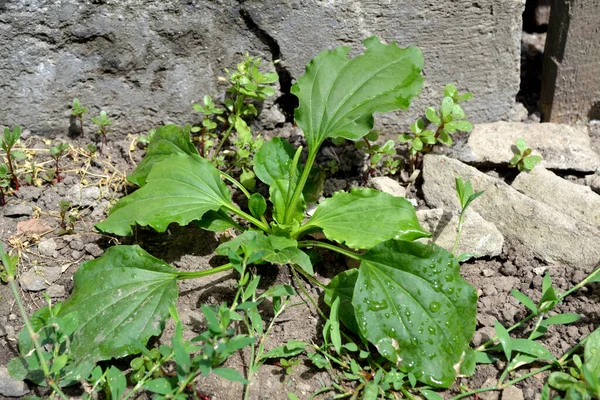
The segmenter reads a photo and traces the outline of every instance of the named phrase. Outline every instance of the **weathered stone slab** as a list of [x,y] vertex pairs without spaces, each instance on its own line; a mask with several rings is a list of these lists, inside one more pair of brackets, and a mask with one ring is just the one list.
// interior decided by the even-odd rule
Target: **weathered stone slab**
[[[470,253],[476,257],[491,256],[497,256],[501,254],[504,241],[504,237],[496,227],[491,223],[482,218],[479,214],[473,211],[467,210],[463,220],[463,224],[459,240],[455,254]],[[432,234],[432,238],[422,240],[426,243],[433,241],[439,246],[449,251],[453,250],[458,225],[459,217],[457,213],[446,212],[442,209],[421,210],[417,211],[417,216],[423,228],[427,230]]]
[[540,107],[544,121],[559,122],[571,122],[590,119],[600,119],[600,42],[597,29],[600,24],[600,0],[553,0],[545,49]]
[[592,150],[590,138],[586,126],[572,126],[552,123],[534,124],[499,122],[476,125],[463,146],[457,146],[451,150],[450,154],[455,158],[467,163],[498,165],[507,164],[514,155],[515,142],[517,138],[523,138],[535,154],[541,155],[543,159],[539,165],[549,169],[582,171],[587,172],[596,170],[600,165],[600,158],[597,153]]
[[527,196],[550,205],[558,211],[564,213],[593,226],[600,227],[600,196],[592,191],[590,187],[570,182],[541,167],[535,167],[531,172],[521,172],[513,182],[511,186]]
[[471,90],[476,100],[464,103],[467,115],[475,122],[487,122],[506,118],[515,103],[514,98],[519,89],[520,41],[524,0],[497,1],[493,0],[443,0],[435,2],[416,0],[387,1],[373,0],[349,0],[341,1],[299,0],[285,1],[245,0],[241,6],[249,17],[278,44],[283,64],[295,78],[304,73],[306,63],[322,50],[342,45],[360,48],[363,40],[372,35],[377,35],[389,42],[396,41],[400,46],[417,45],[422,49],[425,60],[426,83],[421,96],[414,101],[409,111],[400,115],[400,120],[413,122],[428,106],[441,102],[443,86],[452,81],[462,90]]
[[533,199],[519,192],[502,181],[487,175],[457,160],[443,156],[427,155],[424,159],[423,176],[424,180],[423,191],[427,203],[431,206],[453,211],[459,210],[459,204],[455,194],[455,177],[460,176],[466,180],[470,180],[475,191],[487,191],[469,206],[485,219],[495,224],[506,240],[522,243],[535,256],[549,263],[565,264],[575,268],[590,267],[600,260],[600,232],[597,228],[557,211],[551,206]]
[[[21,125],[35,134],[53,135],[78,132],[78,125],[69,113],[72,100],[76,97],[89,109],[83,124],[90,136],[94,128],[89,119],[103,108],[114,121],[113,133],[144,133],[159,124],[171,122],[180,124],[198,122],[200,117],[191,107],[206,94],[223,97],[223,88],[216,82],[225,67],[234,68],[245,52],[264,58],[267,69],[279,71],[283,111],[290,113],[294,98],[288,93],[292,82],[304,73],[305,65],[322,50],[346,44],[359,53],[363,39],[376,34],[387,42],[396,41],[402,46],[418,45],[424,53],[427,79],[424,90],[409,112],[382,119],[398,130],[397,122],[409,123],[429,105],[439,103],[444,85],[452,81],[462,90],[471,90],[477,100],[465,103],[466,114],[475,122],[503,119],[514,114],[515,96],[519,89],[520,37],[524,0],[443,0],[439,2],[359,0],[330,1],[314,0],[204,0],[147,2],[135,0],[81,2],[77,0],[38,0],[32,3],[21,1],[0,1],[0,53],[6,61],[0,75],[0,125]],[[282,117],[266,110],[268,127],[280,122]],[[276,59],[282,60],[277,66],[270,63]]]

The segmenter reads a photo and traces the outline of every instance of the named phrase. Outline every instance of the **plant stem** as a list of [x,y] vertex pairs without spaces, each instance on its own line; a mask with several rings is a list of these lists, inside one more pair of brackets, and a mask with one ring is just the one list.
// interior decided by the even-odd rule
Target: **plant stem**
[[211,269],[199,271],[192,271],[178,272],[176,280],[182,280],[198,278],[211,275],[222,272],[227,271],[233,268],[233,266],[230,262],[225,264]]
[[10,172],[11,176],[12,176],[12,180],[15,186],[15,190],[18,191],[20,187],[19,181],[14,171],[13,165],[13,161],[11,156],[11,152],[12,148],[9,147],[6,152],[7,159]]
[[247,198],[250,198],[251,195],[245,187],[238,181],[226,173],[222,171],[219,170],[220,174],[227,180],[233,184],[240,189]]
[[286,205],[286,209],[284,217],[284,224],[290,224],[293,216],[293,210],[295,210],[298,201],[305,185],[308,179],[309,174],[313,164],[314,164],[319,146],[316,146],[316,150],[312,151],[309,149],[308,157],[304,167],[304,169],[299,181],[295,188],[290,202]]
[[454,246],[453,244],[452,254],[455,255],[462,229],[463,222],[465,210],[467,209],[463,208],[460,213],[459,215],[459,219],[457,229],[457,233],[455,239]]
[[298,242],[298,247],[302,248],[305,247],[318,247],[323,248],[334,251],[351,258],[357,260],[362,260],[359,254],[350,251],[336,246],[331,244],[321,242],[312,240],[307,240]]
[[[600,273],[600,261],[595,266],[596,269],[589,275],[579,283],[573,287],[557,297],[558,299],[554,306],[560,303],[565,297],[569,295],[574,291],[579,289],[591,281],[594,277]],[[513,330],[539,315],[532,313],[526,317],[506,330],[509,332]],[[498,340],[498,336],[494,336],[494,337],[486,342],[474,350],[479,351],[484,351],[490,346],[494,344]],[[543,312],[548,312],[553,308],[551,308]]]
[[82,114],[80,114],[79,117],[80,124],[81,138],[84,138],[84,136],[83,121]]
[[271,230],[269,226],[263,221],[261,221],[255,218],[251,215],[237,208],[232,205],[224,205],[224,207],[230,211],[252,223],[259,228],[265,232],[269,233]]
[[64,394],[56,383],[51,377],[49,368],[44,357],[40,346],[38,342],[38,334],[33,329],[28,318],[17,289],[14,275],[10,275],[6,278],[11,288],[28,333],[34,345],[38,359],[48,385],[64,400],[68,400],[68,397]]

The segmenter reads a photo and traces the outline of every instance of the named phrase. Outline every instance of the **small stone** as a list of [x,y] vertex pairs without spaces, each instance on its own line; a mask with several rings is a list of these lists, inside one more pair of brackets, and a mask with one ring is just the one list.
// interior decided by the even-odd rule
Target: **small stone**
[[29,389],[27,385],[24,381],[19,381],[14,379],[10,376],[6,367],[0,367],[0,394],[4,396],[13,397],[21,397],[28,393]]
[[77,184],[71,187],[68,192],[66,196],[68,201],[70,201],[72,207],[88,207],[94,205],[101,196],[101,192],[98,186],[94,186],[82,187],[81,185]]
[[506,276],[511,276],[516,275],[517,271],[518,271],[516,266],[510,261],[506,261],[503,265],[501,269],[501,273]]
[[522,390],[514,386],[509,386],[502,391],[502,400],[524,400],[524,396]]
[[100,257],[104,252],[104,250],[94,243],[90,243],[86,245],[85,246],[85,250],[90,254],[95,257]]
[[69,246],[71,249],[80,251],[83,250],[85,246],[83,242],[80,238],[76,238],[70,242]]
[[64,297],[66,293],[66,288],[62,285],[52,284],[51,286],[46,289],[46,293],[49,297],[53,298],[57,298]]
[[25,201],[33,201],[37,200],[41,196],[42,192],[40,188],[33,186],[23,186],[25,187],[21,187],[19,191],[17,192],[19,197],[20,198]]
[[537,267],[533,268],[533,272],[537,275],[540,276],[544,274],[547,271],[548,267],[544,266],[539,266],[541,267]]
[[38,218],[34,218],[26,221],[21,221],[17,223],[17,236],[24,235],[30,237],[43,234],[48,232],[52,230],[50,224],[43,220]]
[[[483,400],[498,400],[499,398],[499,393],[496,391],[487,391],[489,392],[485,392],[479,393],[479,398]],[[481,387],[489,387],[496,386],[497,382],[497,380],[493,377],[488,377],[484,382]]]
[[72,250],[71,257],[76,260],[78,260],[81,256],[82,258],[83,253],[79,251],[75,250],[73,252]]
[[593,191],[600,194],[600,174],[597,170],[595,174],[587,175],[585,178],[585,184],[590,187]]
[[22,288],[28,291],[39,291],[47,288],[61,276],[61,267],[43,267],[41,268],[32,268],[21,275],[19,280]]
[[477,347],[488,341],[494,337],[496,336],[495,328],[490,326],[486,326],[482,328],[477,330],[474,335],[472,339],[472,342],[473,346]]
[[8,320],[11,321],[16,321],[17,319],[17,315],[13,313],[11,313],[10,315],[9,313]]
[[4,216],[7,217],[12,217],[31,216],[33,213],[33,208],[25,204],[16,204],[18,205],[14,205],[6,207],[4,211]]
[[484,269],[483,269],[482,273],[484,277],[490,277],[494,275],[494,271],[492,269],[486,268]]
[[53,257],[55,252],[56,252],[57,248],[56,242],[52,239],[48,239],[41,241],[38,245],[38,252],[42,255],[50,257]]
[[90,217],[93,220],[97,220],[104,219],[106,216],[106,211],[110,204],[107,200],[101,200],[99,204],[95,205]]
[[384,176],[379,177],[371,178],[368,185],[375,189],[388,194],[398,197],[405,197],[406,191],[404,187],[400,185],[397,181],[391,178]]

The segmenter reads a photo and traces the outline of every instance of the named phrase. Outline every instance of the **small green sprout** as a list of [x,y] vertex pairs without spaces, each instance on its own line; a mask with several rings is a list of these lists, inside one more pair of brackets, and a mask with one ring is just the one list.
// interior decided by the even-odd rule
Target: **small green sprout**
[[94,144],[91,143],[87,145],[88,154],[90,158],[94,157],[96,153],[98,150],[97,146]]
[[55,146],[51,147],[49,151],[51,156],[55,161],[55,175],[58,182],[60,182],[61,178],[59,172],[59,162],[60,158],[66,154],[70,148],[70,144],[66,142],[60,143]]
[[97,125],[99,128],[98,132],[101,136],[102,142],[102,151],[106,145],[106,135],[108,130],[107,127],[112,125],[113,121],[107,118],[107,113],[103,110],[101,110],[100,115],[92,118],[92,122]]
[[71,112],[73,116],[77,117],[79,119],[81,136],[82,138],[84,137],[83,120],[83,114],[87,112],[87,108],[81,106],[80,102],[76,97],[73,101],[72,110]]
[[509,163],[509,167],[513,168],[517,167],[519,171],[531,171],[542,159],[542,157],[537,155],[532,155],[532,149],[527,147],[525,140],[521,138],[518,138],[515,144],[516,150],[515,154]]
[[456,193],[460,203],[461,209],[459,216],[459,220],[457,228],[457,233],[455,241],[453,248],[452,253],[455,254],[456,250],[459,240],[462,228],[464,217],[466,210],[472,201],[483,194],[484,191],[473,192],[471,182],[467,180],[465,183],[461,177],[455,177]]
[[60,201],[59,203],[61,222],[60,224],[61,228],[60,234],[68,234],[74,231],[76,221],[79,216],[77,210],[71,207],[71,203],[68,201]]
[[[430,151],[435,144],[439,143],[451,146],[453,141],[450,135],[458,131],[470,132],[474,126],[469,121],[465,119],[465,113],[459,103],[468,100],[472,98],[472,93],[468,92],[459,95],[456,85],[450,83],[445,86],[444,91],[444,97],[438,110],[433,107],[426,108],[426,118],[428,122],[419,119],[411,125],[412,134],[403,134],[398,137],[399,142],[409,142],[409,149],[411,156],[411,171],[416,168],[419,153],[426,153]],[[430,123],[438,126],[435,130],[425,129]]]
[[2,138],[0,138],[0,144],[2,148],[6,153],[10,175],[15,188],[15,190],[19,190],[20,186],[19,181],[16,175],[15,171],[14,162],[13,164],[14,159],[23,159],[27,156],[21,151],[13,150],[14,145],[17,143],[21,136],[21,126],[15,126],[12,131],[8,128],[4,128],[4,134]]
[[400,160],[393,157],[397,154],[395,147],[396,143],[392,140],[388,140],[382,145],[371,143],[377,141],[379,137],[379,131],[373,130],[363,138],[363,141],[356,142],[355,147],[358,149],[362,149],[369,157],[370,168],[367,174],[369,176],[374,175],[375,169],[379,164],[381,164],[386,175],[395,175],[400,167]]
[[218,136],[215,130],[218,124],[215,120],[219,121],[220,123],[224,123],[225,119],[220,116],[226,110],[216,107],[210,95],[205,95],[203,99],[203,105],[197,104],[192,105],[195,110],[205,115],[201,123],[202,127],[192,127],[191,132],[196,133],[200,132],[200,135],[198,139],[199,147],[199,152],[202,157],[207,157],[208,149],[212,148],[213,145]]
[[11,180],[7,166],[4,164],[0,164],[0,205],[4,206],[6,203],[5,196],[10,188],[10,184]]

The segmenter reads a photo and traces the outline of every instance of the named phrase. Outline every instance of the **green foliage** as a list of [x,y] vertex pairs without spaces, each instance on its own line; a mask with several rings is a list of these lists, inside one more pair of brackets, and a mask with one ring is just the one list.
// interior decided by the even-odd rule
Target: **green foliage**
[[72,107],[71,114],[79,119],[80,125],[80,131],[82,139],[84,137],[83,122],[83,115],[87,112],[87,108],[84,107],[80,105],[79,99],[75,98],[73,101]]
[[572,366],[565,372],[556,371],[551,374],[548,379],[548,384],[553,388],[566,394],[565,399],[600,399],[600,330],[598,328],[586,338],[584,356],[584,363],[578,355],[574,355],[572,359]]
[[68,152],[70,148],[70,144],[66,142],[61,142],[56,145],[51,147],[49,150],[51,156],[55,161],[55,175],[58,182],[60,182],[61,178],[59,172],[59,160]]
[[59,201],[59,207],[61,222],[60,224],[61,228],[59,234],[69,234],[73,233],[75,228],[75,224],[79,216],[77,209],[71,207],[71,203],[68,201]]
[[[459,216],[459,220],[457,228],[457,233],[452,253],[454,254],[456,250],[460,236],[463,224],[464,218],[465,213],[467,209],[471,202],[484,193],[484,191],[474,192],[473,191],[470,181],[463,182],[462,177],[455,177],[456,193],[461,207]],[[463,261],[469,255],[464,255],[464,258],[462,255],[458,257]]]
[[[415,168],[417,154],[429,152],[434,145],[438,143],[450,146],[453,142],[451,135],[457,131],[470,132],[473,127],[471,123],[465,119],[465,113],[459,103],[468,100],[472,98],[472,93],[468,92],[460,94],[454,84],[448,83],[444,89],[444,96],[440,108],[428,107],[426,111],[426,121],[419,119],[410,126],[412,134],[403,134],[398,137],[399,142],[408,142],[411,156],[411,170]],[[426,129],[430,124],[437,125],[436,129]]]
[[[209,230],[236,229],[235,239],[220,245],[216,252],[229,258],[229,263],[208,270],[191,272],[179,271],[135,246],[112,247],[99,259],[84,263],[75,276],[75,291],[55,316],[77,318],[77,326],[70,335],[70,361],[63,367],[65,380],[83,378],[93,372],[95,362],[140,353],[150,336],[159,334],[177,297],[177,280],[196,278],[232,269],[239,275],[237,290],[232,304],[215,310],[203,305],[209,333],[190,345],[177,332],[169,352],[164,348],[158,361],[152,354],[145,360],[144,378],[154,374],[154,366],[170,353],[177,365],[177,377],[154,377],[142,386],[162,397],[178,398],[185,390],[183,384],[198,374],[211,372],[232,380],[242,380],[239,373],[217,367],[231,351],[214,349],[235,340],[230,327],[232,321],[242,325],[247,336],[237,339],[239,348],[249,345],[252,351],[247,373],[248,380],[266,360],[294,357],[306,346],[297,340],[267,351],[264,339],[296,293],[289,285],[272,286],[259,296],[258,291],[260,266],[266,262],[291,265],[292,271],[310,278],[314,269],[307,248],[327,249],[361,261],[357,273],[344,272],[333,280],[341,286],[327,288],[332,313],[324,327],[324,340],[339,353],[356,351],[350,342],[343,343],[342,323],[366,341],[359,355],[373,366],[348,365],[351,372],[371,371],[374,379],[363,379],[365,398],[375,398],[380,390],[422,382],[431,387],[449,387],[456,375],[455,365],[461,361],[475,328],[475,290],[459,276],[457,259],[435,245],[424,246],[410,241],[430,235],[419,226],[414,208],[407,200],[369,189],[356,189],[337,193],[319,204],[309,220],[305,214],[308,183],[318,150],[326,138],[359,140],[373,130],[373,113],[406,108],[422,86],[422,55],[417,48],[400,49],[395,43],[384,45],[374,36],[365,41],[366,52],[350,60],[347,46],[322,52],[307,66],[306,74],[298,80],[291,91],[300,98],[295,120],[305,133],[308,145],[307,161],[301,162],[302,151],[279,137],[263,144],[252,159],[256,175],[269,189],[269,202],[260,194],[251,195],[241,183],[217,168],[191,145],[189,129],[170,126],[157,129],[150,139],[147,156],[129,178],[142,187],[117,202],[107,219],[95,226],[103,232],[131,236],[134,225],[149,226],[162,233],[172,222],[183,226],[192,223]],[[225,102],[228,128],[213,156],[212,162],[234,127],[239,137],[247,134],[244,116],[253,115],[254,107],[246,99],[262,99],[272,93],[265,85],[276,80],[276,75],[260,75],[253,59],[231,74],[231,99]],[[234,204],[226,181],[233,183],[248,199],[248,210]],[[273,319],[266,324],[258,306],[269,298]],[[31,346],[21,337],[21,356],[27,360]],[[328,242],[321,242],[304,236],[322,231]],[[190,357],[191,350],[200,350],[199,358]],[[49,312],[43,308],[36,316]]]
[[11,177],[12,182],[14,186],[15,190],[19,190],[20,186],[19,181],[17,177],[15,172],[14,159],[25,159],[25,154],[20,151],[13,150],[13,148],[19,140],[21,136],[21,126],[15,126],[12,131],[8,128],[4,128],[3,136],[0,139],[0,146],[6,153],[7,163]]
[[10,189],[11,178],[10,173],[8,167],[4,164],[0,164],[0,205],[4,206],[6,203],[5,195],[7,194]]
[[532,149],[528,148],[526,143],[524,139],[518,138],[515,144],[515,154],[509,163],[509,167],[513,168],[517,167],[519,171],[531,171],[542,159],[542,157],[537,155],[532,155]]
[[108,131],[108,127],[114,122],[108,118],[107,113],[103,110],[101,110],[99,116],[95,117],[92,117],[92,122],[98,126],[98,132],[101,136],[102,144],[103,147],[106,146],[106,136]]
[[389,175],[395,175],[401,167],[401,161],[395,157],[397,155],[395,147],[396,143],[392,140],[388,140],[382,145],[371,143],[377,141],[379,136],[379,131],[373,130],[363,137],[363,141],[357,141],[355,147],[364,151],[369,156],[370,170],[371,175],[377,166],[381,165],[383,169],[384,174]]

